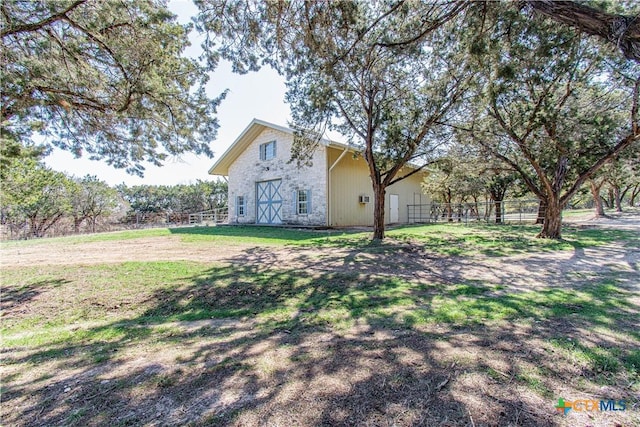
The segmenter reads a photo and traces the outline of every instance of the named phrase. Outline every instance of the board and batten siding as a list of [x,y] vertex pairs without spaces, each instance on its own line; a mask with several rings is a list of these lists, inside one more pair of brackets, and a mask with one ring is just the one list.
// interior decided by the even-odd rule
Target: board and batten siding
[[[372,185],[367,164],[361,156],[354,157],[354,153],[348,153],[343,156],[330,173],[330,225],[338,227],[343,226],[373,226],[373,217],[374,203]],[[417,173],[412,176],[401,181],[387,188],[385,199],[385,223],[390,223],[390,194],[398,194],[398,223],[408,223],[408,204],[428,204],[428,197],[422,193],[421,183],[423,178],[423,173]],[[342,153],[342,150],[330,147],[328,151],[328,166],[333,165]],[[362,195],[370,197],[370,203],[360,203],[358,198]],[[408,169],[403,169],[399,173],[404,174],[408,173]]]
[[[325,147],[320,146],[313,156],[311,167],[302,166],[299,169],[295,161],[290,163],[293,135],[266,127],[235,160],[229,167],[229,223],[252,224],[256,223],[257,206],[256,201],[256,187],[258,182],[277,180],[281,180],[280,190],[282,199],[281,215],[283,224],[320,225],[326,225],[326,193],[327,171]],[[295,206],[294,195],[297,190],[311,190],[311,213],[304,215],[298,215]],[[260,160],[260,144],[276,141],[276,157],[269,160]],[[237,196],[245,196],[245,216],[237,216],[236,204]]]

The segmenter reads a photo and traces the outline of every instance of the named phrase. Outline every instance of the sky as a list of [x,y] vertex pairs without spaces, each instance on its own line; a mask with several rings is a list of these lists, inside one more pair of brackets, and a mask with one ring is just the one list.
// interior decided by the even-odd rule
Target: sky
[[[210,80],[207,86],[207,92],[212,99],[228,88],[229,92],[219,107],[217,116],[220,126],[216,140],[210,142],[210,146],[214,154],[214,159],[203,155],[184,154],[177,158],[168,158],[162,167],[157,167],[144,163],[146,170],[143,178],[127,174],[123,169],[116,169],[100,161],[92,161],[85,157],[75,158],[73,154],[57,149],[45,159],[45,163],[52,168],[79,177],[89,174],[95,176],[111,185],[124,183],[128,185],[172,185],[193,183],[197,180],[213,180],[217,178],[207,174],[214,163],[249,124],[255,118],[285,126],[291,120],[289,107],[284,101],[285,90],[284,79],[268,67],[258,72],[242,75],[232,73],[230,63],[221,62],[217,68],[210,74]],[[197,9],[190,0],[170,0],[169,9],[178,16],[178,23],[188,23],[197,13]],[[184,51],[186,56],[197,58],[201,52],[199,34],[194,30],[191,34],[191,46]]]

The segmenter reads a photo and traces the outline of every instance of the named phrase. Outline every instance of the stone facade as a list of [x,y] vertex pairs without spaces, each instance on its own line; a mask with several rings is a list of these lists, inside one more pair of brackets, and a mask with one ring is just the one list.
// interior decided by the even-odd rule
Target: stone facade
[[[233,162],[229,167],[229,223],[246,223],[255,224],[257,220],[257,189],[258,183],[267,181],[280,180],[279,190],[282,201],[280,209],[280,216],[283,224],[318,225],[327,225],[327,160],[326,149],[323,145],[317,148],[312,160],[312,167],[303,166],[299,168],[294,161],[290,163],[293,135],[275,129],[265,128]],[[299,216],[296,206],[296,194],[298,190],[310,191],[311,201],[311,212]],[[275,158],[268,160],[260,160],[260,145],[271,141],[276,141],[276,153]],[[236,203],[238,196],[243,196],[245,201],[245,210],[244,215],[238,215]]]

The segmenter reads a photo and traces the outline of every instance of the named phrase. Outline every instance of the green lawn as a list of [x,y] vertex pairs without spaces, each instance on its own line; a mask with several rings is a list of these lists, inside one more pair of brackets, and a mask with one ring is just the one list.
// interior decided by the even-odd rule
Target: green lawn
[[[536,285],[528,289],[483,277],[452,279],[429,273],[440,262],[444,271],[460,264],[498,266],[515,255],[555,256],[568,253],[583,256],[584,249],[612,245],[637,251],[640,247],[640,237],[631,231],[567,229],[561,242],[535,239],[535,226],[470,226],[448,224],[401,227],[389,231],[387,241],[373,245],[367,232],[307,231],[266,227],[205,227],[145,230],[25,242],[12,242],[4,248],[64,247],[136,239],[172,239],[183,248],[203,246],[220,251],[238,244],[265,254],[283,250],[294,263],[300,250],[310,251],[319,266],[308,269],[282,263],[264,265],[248,255],[232,263],[185,260],[56,265],[2,266],[2,337],[7,356],[2,364],[11,374],[3,374],[10,393],[16,390],[12,383],[26,377],[32,367],[47,366],[63,371],[120,364],[132,348],[146,348],[145,352],[160,354],[177,345],[198,346],[198,350],[224,342],[239,332],[232,326],[207,326],[186,333],[183,325],[201,321],[250,322],[253,338],[233,338],[239,346],[257,345],[284,331],[295,342],[302,342],[318,333],[347,334],[365,325],[375,331],[406,331],[413,339],[432,347],[445,342],[457,343],[457,336],[483,336],[498,346],[508,343],[537,348],[550,356],[535,363],[506,349],[503,355],[514,364],[513,382],[502,382],[505,374],[499,369],[451,356],[455,363],[468,363],[468,369],[506,387],[523,387],[539,398],[550,399],[557,395],[557,383],[566,369],[582,369],[586,384],[572,384],[577,394],[604,385],[637,392],[640,382],[640,334],[637,321],[640,315],[637,275],[638,264],[627,266],[603,259],[598,269],[562,277],[563,286],[539,282],[554,275],[531,270]],[[233,354],[233,347],[224,351],[217,376],[229,370],[268,371],[276,369]],[[100,418],[89,408],[86,413],[69,412],[63,424],[79,425]],[[152,388],[171,389],[182,382],[177,373],[155,377]],[[313,352],[289,358],[289,370],[315,361]],[[344,261],[345,268],[322,268],[322,263]],[[133,390],[137,381],[133,377],[121,386]],[[48,384],[52,381],[47,374],[33,384]],[[48,388],[37,388],[31,392],[48,396]],[[530,330],[530,336],[518,334],[516,330]],[[184,354],[177,359],[192,360]]]
[[[459,326],[499,321],[537,321],[574,315],[576,319],[605,327],[617,319],[630,323],[635,313],[628,301],[629,291],[616,287],[616,273],[583,283],[580,289],[549,289],[512,294],[505,291],[505,286],[479,282],[459,283],[418,283],[391,277],[364,276],[356,272],[330,272],[321,274],[282,267],[258,272],[254,266],[216,265],[187,261],[156,261],[73,266],[5,267],[2,277],[5,300],[28,300],[41,293],[47,295],[46,303],[36,307],[29,315],[4,318],[2,328],[5,346],[61,346],[105,338],[105,333],[113,329],[123,331],[153,323],[221,318],[258,318],[264,327],[293,329],[312,326],[349,327],[359,320],[402,327],[441,323]],[[527,252],[563,251],[600,245],[622,240],[631,245],[638,245],[639,237],[631,232],[593,229],[565,231],[565,241],[535,240],[532,227],[500,226],[425,225],[397,228],[388,232],[389,242],[371,246],[367,233],[350,233],[331,231],[306,231],[268,227],[214,227],[141,230],[67,238],[69,244],[177,235],[185,244],[212,243],[220,246],[236,244],[354,248],[365,253],[384,255],[396,252],[399,245],[410,244],[438,254],[468,256],[482,254],[498,257]],[[88,322],[113,326],[97,329],[98,335],[70,332],[67,326],[76,322]],[[41,245],[65,242],[65,238],[37,241]],[[635,329],[624,332],[636,339],[640,337]]]
[[[565,227],[562,241],[535,238],[540,226],[526,225],[499,225],[430,224],[425,225],[404,226],[388,229],[387,236],[391,239],[421,244],[444,254],[456,255],[477,252],[488,254],[502,255],[533,250],[569,250],[579,247],[597,246],[620,240],[639,241],[637,233],[631,231],[607,229],[580,229]],[[370,245],[370,233],[336,229],[324,230],[306,230],[272,227],[246,226],[219,226],[217,227],[188,227],[143,229],[44,239],[2,242],[3,247],[45,246],[53,244],[74,245],[86,243],[130,240],[135,239],[171,236],[178,236],[183,243],[216,243],[222,245],[329,246],[338,246],[359,248]]]
[[[5,346],[59,346],[106,339],[105,333],[115,328],[120,331],[155,324],[216,318],[258,318],[262,327],[289,329],[323,326],[345,328],[360,320],[383,326],[408,328],[426,324],[446,324],[461,326],[501,321],[541,321],[573,315],[576,321],[584,321],[595,327],[608,327],[620,322],[631,324],[635,319],[634,305],[629,302],[630,291],[617,287],[615,275],[583,286],[580,290],[551,289],[506,294],[503,286],[488,286],[482,283],[447,284],[411,282],[391,277],[366,277],[357,273],[307,273],[283,268],[257,272],[251,267],[217,265],[212,266],[201,263],[175,261],[171,262],[130,262],[113,265],[31,267],[4,270],[5,299],[32,298],[41,293],[48,295],[31,315],[5,318],[1,326]],[[69,332],[68,325],[82,323],[112,325],[107,328],[97,328],[98,335]],[[638,330],[623,332],[636,339],[640,339]]]
[[[508,255],[533,251],[544,251],[567,250],[604,245],[613,242],[623,240],[640,245],[640,235],[631,231],[606,229],[580,229],[565,227],[562,241],[535,238],[539,230],[539,226],[501,225],[430,224],[398,227],[387,230],[387,236],[391,243],[404,242],[421,246],[429,250],[445,255],[472,255],[478,253],[495,256]],[[310,231],[269,227],[198,227],[169,229],[172,234],[180,236],[182,241],[187,243],[212,242],[228,245],[239,244],[330,247],[371,248],[370,233],[335,230],[326,230]],[[383,243],[379,249],[394,248]]]

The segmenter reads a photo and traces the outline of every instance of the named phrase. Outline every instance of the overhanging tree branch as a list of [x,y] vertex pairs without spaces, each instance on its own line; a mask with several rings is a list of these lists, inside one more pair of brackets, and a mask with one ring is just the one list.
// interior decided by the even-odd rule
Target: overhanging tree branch
[[[4,1],[0,6],[2,44],[2,67],[0,115],[2,133],[8,132],[25,141],[36,132],[46,132],[51,136],[46,143],[71,151],[77,155],[83,151],[91,153],[93,159],[105,159],[110,164],[138,173],[143,170],[139,163],[143,161],[158,164],[164,153],[179,154],[186,152],[212,154],[207,145],[215,136],[217,127],[216,108],[224,96],[209,100],[204,91],[207,77],[203,67],[196,61],[181,55],[188,44],[187,29],[176,20],[163,3],[155,0],[108,1],[68,0],[63,2],[47,1]],[[166,121],[167,126],[155,125]]]
[[387,184],[390,186],[422,171],[428,166],[429,166],[435,163],[435,161],[433,161],[431,162],[426,163],[419,167],[414,169],[414,170],[407,174],[398,178],[394,179]]
[[407,39],[388,42],[380,42],[376,43],[377,46],[386,47],[386,48],[407,46],[417,42],[447,22],[454,18],[470,4],[466,1],[459,1],[454,3],[455,5],[453,9],[438,19],[432,22],[421,30],[421,31],[414,36]]
[[635,81],[631,113],[631,130],[629,134],[618,142],[607,154],[603,156],[581,175],[561,199],[561,203],[566,203],[580,187],[587,180],[607,162],[616,156],[623,150],[630,146],[631,144],[640,140],[640,129],[638,125],[638,111],[640,100],[640,76]]
[[560,199],[561,204],[563,205],[569,201],[569,200],[577,191],[582,185],[588,179],[604,165],[608,161],[633,143],[640,140],[640,134],[636,132],[637,133],[631,133],[624,138],[606,155],[602,157],[583,173],[581,175]]
[[574,27],[588,34],[597,36],[613,44],[622,51],[626,58],[640,63],[640,17],[607,13],[592,7],[573,1],[529,0],[525,2],[536,11],[554,20]]
[[501,160],[509,165],[520,175],[524,182],[527,187],[535,194],[540,198],[544,198],[544,195],[540,188],[537,186],[533,180],[519,164],[501,153],[492,146],[483,142],[482,140],[475,137],[473,139],[482,146],[489,151],[497,158]]
[[11,35],[20,33],[37,31],[57,21],[65,19],[67,13],[68,13],[86,2],[88,0],[77,0],[64,10],[58,13],[52,15],[40,21],[33,23],[14,26],[8,28],[0,33],[0,37],[4,38],[5,37]]

